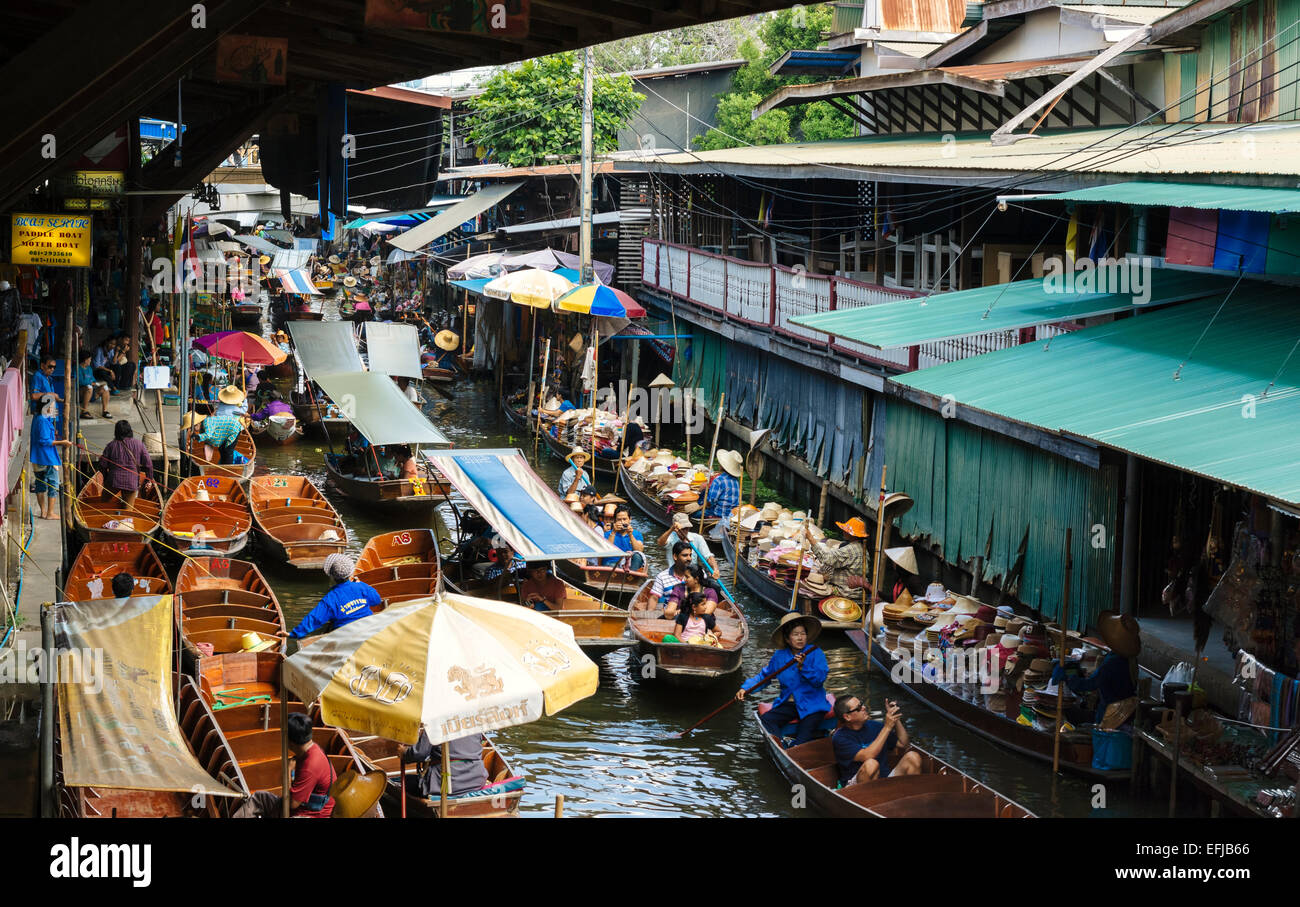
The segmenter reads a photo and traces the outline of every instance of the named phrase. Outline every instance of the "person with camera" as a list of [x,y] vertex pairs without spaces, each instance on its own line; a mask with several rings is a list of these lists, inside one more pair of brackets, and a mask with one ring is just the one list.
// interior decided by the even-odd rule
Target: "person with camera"
[[[922,766],[919,754],[909,750],[910,739],[896,701],[886,699],[884,720],[870,720],[866,704],[859,696],[843,695],[835,699],[834,711],[838,724],[831,737],[839,774],[840,786],[845,787],[885,777],[919,774]],[[897,764],[891,762],[897,756]]]

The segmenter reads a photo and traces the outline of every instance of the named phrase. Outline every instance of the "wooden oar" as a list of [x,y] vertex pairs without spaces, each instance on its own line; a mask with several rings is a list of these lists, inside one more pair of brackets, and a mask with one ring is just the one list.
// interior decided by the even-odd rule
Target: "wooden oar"
[[[703,724],[723,711],[734,703],[742,700],[732,697],[720,707],[707,715],[695,724],[683,731],[670,735],[667,739],[681,739]],[[793,658],[780,668],[768,674],[762,676],[752,685],[751,690],[755,690],[764,685],[791,666],[800,663]],[[805,656],[815,651],[817,647],[809,647],[804,651]]]

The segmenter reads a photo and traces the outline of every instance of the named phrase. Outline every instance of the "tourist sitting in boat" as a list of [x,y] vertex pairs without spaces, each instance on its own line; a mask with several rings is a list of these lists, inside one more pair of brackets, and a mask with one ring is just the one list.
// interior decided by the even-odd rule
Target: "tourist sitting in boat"
[[863,577],[869,568],[869,558],[866,547],[867,531],[865,522],[858,516],[844,522],[835,523],[848,537],[836,546],[824,541],[817,541],[811,537],[808,521],[804,519],[804,532],[808,533],[809,546],[821,567],[818,572],[825,576],[837,595],[849,598],[856,598],[865,584]]
[[103,476],[105,489],[117,495],[124,508],[129,509],[134,505],[142,484],[147,485],[153,481],[153,460],[144,444],[133,436],[133,428],[128,420],[120,420],[115,423],[114,439],[105,446],[100,458],[99,469]]
[[587,486],[582,488],[577,492],[578,496],[578,502],[583,512],[589,507],[595,505],[598,499],[598,494],[593,486]]
[[1084,676],[1062,667],[1060,660],[1053,661],[1053,671],[1050,679],[1051,689],[1063,680],[1071,691],[1078,694],[1097,691],[1098,703],[1094,721],[1101,723],[1109,707],[1113,705],[1129,713],[1124,717],[1115,717],[1116,722],[1125,723],[1131,719],[1137,703],[1132,711],[1124,707],[1128,700],[1134,699],[1136,692],[1131,673],[1130,661],[1141,652],[1140,625],[1131,615],[1120,615],[1108,610],[1098,616],[1098,631],[1109,650],[1093,673]]
[[[606,530],[603,524],[603,517],[602,508],[592,502],[583,508],[582,517],[588,528],[602,536],[606,536]],[[598,558],[587,558],[584,563],[588,566],[599,566],[602,561]],[[591,489],[586,489],[579,495],[584,495]]]
[[828,663],[823,651],[810,645],[821,631],[821,622],[813,617],[792,612],[785,615],[772,634],[772,645],[781,647],[774,653],[759,677],[745,683],[736,694],[736,699],[743,701],[747,694],[776,679],[780,686],[780,697],[771,709],[759,718],[768,733],[776,737],[789,722],[798,722],[795,736],[781,738],[782,745],[787,748],[809,741],[826,712],[826,692],[823,685],[829,673]]
[[687,596],[684,607],[677,611],[675,618],[676,629],[674,634],[680,643],[716,644],[716,619],[712,611],[707,609],[710,601],[701,592],[694,592]]
[[280,349],[287,354],[292,354],[293,350],[290,344],[290,339],[287,333],[282,329],[276,331],[273,336],[273,340]]
[[585,450],[575,447],[565,459],[571,465],[563,472],[558,485],[559,494],[563,497],[591,484],[590,480],[583,467],[589,458],[589,454]]
[[567,594],[564,583],[550,573],[548,565],[544,562],[532,562],[525,566],[525,578],[519,585],[518,591],[520,602],[540,611],[551,610],[559,610]]
[[[484,737],[480,734],[474,734],[449,742],[448,762],[450,771],[449,797],[482,789],[487,785],[489,778],[482,756]],[[408,793],[426,800],[440,799],[441,794],[442,772],[442,745],[431,745],[423,727],[416,744],[400,749],[401,762],[408,764],[419,764],[423,767],[406,781]]]
[[715,584],[697,564],[691,563],[686,567],[684,581],[670,589],[664,613],[665,619],[673,619],[679,612],[683,601],[689,600],[690,596],[698,594],[704,597],[706,613],[713,614],[719,600],[718,590]]
[[112,577],[110,584],[113,598],[120,599],[124,599],[130,597],[135,587],[135,579],[128,571],[122,571]]
[[401,376],[394,376],[393,380],[409,402],[418,403],[420,399],[418,393],[408,377]]
[[302,639],[319,631],[329,632],[360,618],[372,615],[374,609],[382,604],[381,598],[375,589],[366,583],[349,579],[355,567],[355,561],[347,555],[335,552],[326,557],[323,568],[326,575],[335,583],[318,603],[289,634],[290,638]]
[[269,393],[267,401],[262,408],[249,416],[253,421],[261,422],[274,415],[285,414],[292,415],[294,411],[292,406],[284,402],[281,393],[273,388]]
[[109,384],[105,381],[96,380],[92,366],[92,355],[88,350],[81,353],[78,371],[78,380],[81,408],[81,418],[94,418],[88,408],[92,400],[96,397],[100,398],[103,418],[111,418],[108,408],[110,393]]
[[413,455],[411,448],[407,445],[398,445],[391,450],[395,466],[395,474],[397,479],[410,480],[419,478],[418,464]]
[[230,464],[234,462],[235,446],[243,427],[241,422],[233,415],[216,414],[205,419],[197,439],[206,445],[204,453],[205,459],[212,462],[214,449],[219,455],[219,464]]
[[678,542],[673,545],[671,562],[668,568],[658,574],[651,586],[651,594],[662,604],[666,604],[673,589],[685,581],[687,567],[691,565],[693,556],[689,545],[685,542]]
[[683,541],[692,546],[692,556],[697,559],[702,555],[706,560],[711,573],[716,574],[718,568],[716,559],[711,552],[706,539],[698,533],[691,530],[692,523],[689,515],[683,512],[675,512],[672,519],[672,526],[661,535],[658,540],[659,545],[671,548],[679,541]]
[[[296,818],[329,818],[333,812],[335,801],[328,793],[336,778],[336,774],[325,753],[313,740],[313,723],[309,716],[301,712],[292,712],[286,718],[286,733],[290,758],[294,760],[293,780],[290,789],[290,816]],[[277,818],[283,815],[282,797],[270,791],[258,791],[233,814],[236,818]]]
[[214,414],[218,416],[232,415],[241,416],[246,414],[246,395],[244,391],[233,385],[227,385],[221,389],[217,396],[217,403]]
[[711,478],[707,488],[707,505],[705,511],[705,518],[727,519],[731,513],[740,503],[739,478],[742,474],[743,464],[743,457],[735,451],[722,450],[716,455],[724,472],[716,474]]
[[645,566],[644,541],[641,532],[631,525],[630,509],[624,505],[615,505],[613,525],[606,537],[614,546],[630,554],[630,558],[609,558],[602,561],[603,566],[615,566],[627,561],[631,570],[640,570]]
[[[835,700],[834,709],[837,725],[831,739],[839,773],[840,787],[846,787],[880,778],[919,774],[922,766],[919,754],[908,750],[910,743],[908,732],[903,724],[900,709],[894,700],[886,700],[886,710],[883,721],[869,720],[869,713],[863,700],[854,695],[841,695]],[[896,764],[891,765],[893,756],[899,756]]]

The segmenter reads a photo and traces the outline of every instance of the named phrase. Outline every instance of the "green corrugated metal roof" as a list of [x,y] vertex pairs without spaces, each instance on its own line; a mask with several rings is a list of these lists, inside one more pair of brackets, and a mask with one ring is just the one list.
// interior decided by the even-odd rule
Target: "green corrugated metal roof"
[[[1135,305],[1133,294],[1104,292],[1080,293],[1059,291],[1064,284],[1053,285],[1044,279],[1032,279],[869,306],[791,318],[797,324],[883,349],[902,347],[994,331],[1010,330],[1131,310]],[[1147,306],[1198,299],[1229,290],[1232,279],[1195,272],[1158,268],[1146,270],[1142,286],[1151,288]],[[1081,286],[1078,273],[1069,286]]]
[[[1049,344],[1032,343],[892,378],[893,382],[941,397],[950,394],[957,403],[1046,430],[1078,436],[1295,505],[1300,503],[1300,352],[1294,349],[1300,334],[1300,307],[1294,303],[1295,289],[1269,284],[1243,283],[1215,319],[1222,297],[1193,302],[1054,337]],[[1261,395],[1277,375],[1276,382],[1266,396]]]
[[1300,189],[1269,188],[1183,183],[1123,182],[1110,185],[1036,196],[1034,200],[1050,200],[1196,208],[1281,213],[1300,212]]

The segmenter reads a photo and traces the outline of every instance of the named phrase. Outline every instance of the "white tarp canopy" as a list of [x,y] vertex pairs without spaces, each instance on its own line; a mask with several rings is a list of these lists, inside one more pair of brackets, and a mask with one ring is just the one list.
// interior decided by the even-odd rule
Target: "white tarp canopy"
[[282,249],[274,253],[271,266],[277,269],[298,270],[306,267],[313,253],[311,250],[301,249],[286,250]]
[[390,244],[401,250],[413,252],[425,246],[501,201],[520,187],[522,182],[496,184],[483,189],[468,198],[441,212],[434,217],[390,240]]
[[334,322],[316,321],[287,321],[287,326],[294,342],[295,349],[304,369],[313,380],[317,380],[320,375],[336,373],[363,372],[365,368],[353,338],[351,323],[339,321]]
[[418,330],[414,325],[388,322],[366,322],[365,327],[368,359],[371,371],[393,376],[420,378],[422,374]]
[[355,372],[353,373],[313,374],[312,377],[364,437],[373,445],[402,444],[446,445],[450,442],[406,397],[390,376],[376,372]]
[[249,234],[240,234],[235,236],[235,240],[252,249],[264,254],[273,255],[286,250],[281,247],[274,244],[260,237]]

